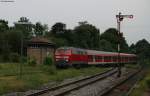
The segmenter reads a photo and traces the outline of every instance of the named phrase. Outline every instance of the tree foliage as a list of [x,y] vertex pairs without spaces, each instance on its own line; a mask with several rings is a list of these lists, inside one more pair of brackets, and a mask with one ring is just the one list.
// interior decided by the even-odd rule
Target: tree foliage
[[65,32],[64,31],[66,30],[66,24],[59,22],[58,22],[52,26],[51,31],[54,35],[60,34]]
[[145,59],[149,59],[150,57],[150,46],[149,42],[144,39],[143,39],[141,40],[140,40],[136,43],[134,47],[136,51],[136,55],[137,54],[141,57],[139,58]]
[[99,43],[100,39],[99,38],[99,33],[100,35],[99,29],[97,29],[94,25],[90,24],[86,23],[88,22],[79,22],[79,26],[75,27],[75,29],[73,30],[75,37],[74,36],[75,40],[74,38],[77,47],[85,48],[90,49],[99,49]]
[[[118,36],[118,31],[114,28],[110,28],[108,29],[103,33],[101,34],[100,39],[103,40],[104,39],[111,43],[112,47],[113,52],[114,51],[117,51],[118,45],[117,47],[118,43],[119,42],[120,42],[120,46],[121,52],[128,52],[129,50],[128,44],[127,43],[124,37],[122,36],[124,35],[120,35],[120,40]],[[102,44],[101,46],[103,46]]]
[[99,50],[105,51],[114,52],[115,50],[114,48],[113,50],[112,44],[108,41],[104,39],[102,39],[102,41],[101,39],[99,43],[100,47]]
[[37,36],[44,36],[47,31],[48,33],[48,26],[46,24],[42,25],[41,22],[37,22],[34,26],[33,24],[34,31],[34,35]]
[[15,26],[14,27],[15,29],[20,31],[21,32],[22,32],[24,38],[31,38],[32,34],[32,30],[33,26],[31,22],[29,21],[30,20],[25,17],[21,17],[18,21],[19,22],[15,22]]
[[4,32],[9,29],[8,22],[9,21],[1,20],[0,21],[0,33]]

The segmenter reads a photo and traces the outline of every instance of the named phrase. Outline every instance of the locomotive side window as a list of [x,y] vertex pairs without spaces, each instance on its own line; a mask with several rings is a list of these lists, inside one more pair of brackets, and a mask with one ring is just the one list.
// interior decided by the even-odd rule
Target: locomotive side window
[[71,54],[71,50],[69,49],[59,49],[57,50],[56,51],[56,55],[63,54],[71,55],[69,54]]
[[72,53],[74,54],[78,54],[83,55],[88,54],[84,51],[77,50],[73,50]]
[[71,52],[74,54],[78,54],[78,51],[74,50]]

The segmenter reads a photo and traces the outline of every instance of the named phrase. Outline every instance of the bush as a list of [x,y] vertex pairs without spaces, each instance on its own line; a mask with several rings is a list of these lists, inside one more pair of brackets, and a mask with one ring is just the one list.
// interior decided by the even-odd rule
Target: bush
[[146,82],[147,87],[148,86],[149,89],[150,87],[150,79],[147,79]]
[[8,62],[10,60],[9,55],[10,54],[3,54],[2,57],[2,62]]
[[32,58],[29,58],[27,63],[28,63],[29,66],[35,66],[36,64],[36,59]]
[[22,57],[22,61],[23,63],[27,63],[28,60],[27,57]]
[[53,61],[52,63],[52,58],[49,56],[48,56],[44,59],[44,63],[43,61],[44,65],[52,65]]
[[4,61],[2,59],[2,55],[0,55],[0,62]]
[[44,65],[43,67],[42,65],[42,70],[43,68],[44,72],[47,72],[49,74],[56,74],[56,68],[54,66],[50,66]]
[[0,64],[0,69],[2,69],[2,66]]
[[16,63],[20,61],[20,57],[18,53],[10,53],[10,57],[9,57],[11,62],[15,62]]

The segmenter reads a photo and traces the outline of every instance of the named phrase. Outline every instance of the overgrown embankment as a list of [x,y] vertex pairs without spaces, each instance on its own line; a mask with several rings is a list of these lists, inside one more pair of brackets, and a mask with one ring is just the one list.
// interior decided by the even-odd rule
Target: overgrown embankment
[[141,79],[135,87],[131,94],[128,96],[150,96],[150,69],[149,71],[150,67],[150,62],[149,61],[144,63],[146,65],[143,65],[144,69],[143,67],[143,71],[145,71],[145,75],[143,79],[142,77],[142,81]]
[[109,69],[110,68],[100,68],[92,67],[77,69],[73,68],[63,69],[56,69],[55,67],[46,65],[36,66],[30,66],[26,64],[25,64],[21,66],[20,65],[19,63],[7,63],[3,64],[0,64],[0,94],[8,93],[9,92],[20,91],[24,91],[30,89],[34,89],[41,86],[46,83],[51,82],[59,82],[65,79],[81,76],[83,76],[95,74],[99,72],[102,72]]

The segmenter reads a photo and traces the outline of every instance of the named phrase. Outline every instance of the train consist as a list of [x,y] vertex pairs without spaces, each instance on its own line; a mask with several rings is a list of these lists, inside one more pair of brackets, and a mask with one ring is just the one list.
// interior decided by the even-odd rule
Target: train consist
[[67,67],[71,66],[78,67],[90,65],[101,66],[115,66],[119,63],[123,65],[129,63],[136,63],[137,59],[137,56],[134,54],[119,53],[121,54],[119,56],[118,53],[112,52],[99,51],[93,50],[82,49],[78,48],[70,47],[61,47],[57,49],[55,53],[55,63],[57,67]]

